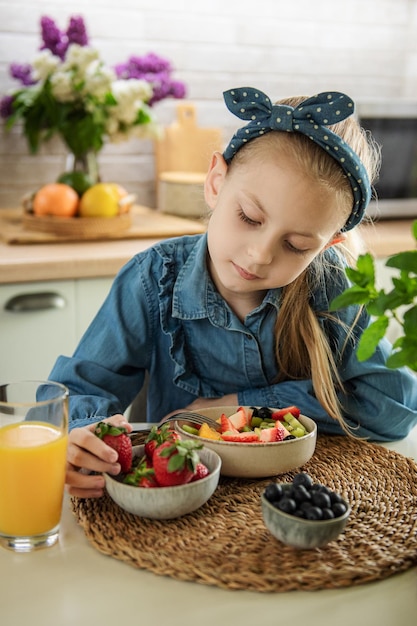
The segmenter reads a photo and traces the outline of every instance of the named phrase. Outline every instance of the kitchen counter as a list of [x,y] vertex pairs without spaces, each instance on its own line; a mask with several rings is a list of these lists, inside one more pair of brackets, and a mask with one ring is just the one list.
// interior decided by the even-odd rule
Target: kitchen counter
[[[222,626],[228,624],[274,626],[279,623],[295,626],[350,626],[355,623],[370,626],[415,626],[417,611],[417,570],[414,568],[381,581],[332,590],[267,593],[224,590],[216,587],[180,581],[135,568],[123,562],[102,554],[90,545],[71,512],[69,500],[65,498],[60,541],[54,547],[29,554],[16,554],[0,548],[0,613],[2,626],[26,623],[32,626],[90,626],[95,623],[104,626],[129,623],[159,624],[173,626]],[[412,458],[417,459],[417,427],[406,439],[385,446]]]
[[[125,240],[93,242],[33,244],[27,245],[9,245],[0,243],[0,284],[36,281],[104,277],[113,277],[132,256],[156,243],[157,239],[127,239]],[[416,247],[411,231],[412,220],[383,221],[377,224],[362,226],[361,232],[367,248],[377,257],[383,257],[397,252]]]
[[128,239],[112,241],[69,243],[18,245],[8,245],[0,243],[0,283],[13,283],[37,281],[103,277],[113,277],[126,262],[137,253],[142,251],[156,243],[157,239]]

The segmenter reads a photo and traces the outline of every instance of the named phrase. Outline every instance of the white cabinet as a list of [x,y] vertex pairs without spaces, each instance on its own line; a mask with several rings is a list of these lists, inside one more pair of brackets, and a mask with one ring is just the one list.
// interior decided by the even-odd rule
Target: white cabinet
[[0,381],[5,382],[18,379],[43,379],[47,377],[59,354],[71,355],[77,343],[106,296],[113,279],[107,278],[21,283],[0,285]]

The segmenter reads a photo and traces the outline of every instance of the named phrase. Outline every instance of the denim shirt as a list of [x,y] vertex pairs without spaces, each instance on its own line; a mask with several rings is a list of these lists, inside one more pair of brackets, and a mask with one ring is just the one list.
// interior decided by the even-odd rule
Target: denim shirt
[[[148,421],[157,422],[168,413],[186,406],[198,397],[215,398],[236,392],[240,405],[282,407],[294,404],[318,423],[319,432],[342,434],[342,428],[325,411],[315,397],[311,380],[292,380],[276,383],[277,365],[274,353],[274,325],[279,309],[280,289],[269,290],[261,304],[241,322],[218,293],[207,270],[207,234],[165,240],[132,258],[117,275],[108,296],[81,340],[72,357],[59,356],[49,378],[64,383],[70,390],[70,428],[91,424],[116,413],[123,413],[143,386],[145,373],[149,373],[147,408]],[[355,434],[375,440],[393,440],[403,438],[417,422],[417,378],[407,369],[396,370],[386,369],[384,362],[392,346],[384,339],[372,359],[361,363],[356,359],[353,343],[344,352],[339,374],[345,385],[346,395],[339,395],[347,423],[356,428]],[[326,310],[331,299],[348,285],[339,261],[339,267],[312,297],[312,306],[317,310]],[[341,325],[326,326],[331,344],[337,350],[345,342]],[[356,307],[348,307],[338,315],[349,326],[357,313]],[[325,254],[330,256],[334,270],[336,257],[330,249]],[[361,328],[369,321],[365,313],[361,320]]]

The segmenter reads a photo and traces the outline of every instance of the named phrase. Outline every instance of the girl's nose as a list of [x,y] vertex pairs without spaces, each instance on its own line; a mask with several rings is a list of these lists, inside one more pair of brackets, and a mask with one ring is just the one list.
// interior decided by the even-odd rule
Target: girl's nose
[[272,245],[266,242],[257,242],[259,243],[254,243],[249,246],[248,253],[250,257],[256,264],[263,265],[269,265],[272,261],[274,257],[274,249]]

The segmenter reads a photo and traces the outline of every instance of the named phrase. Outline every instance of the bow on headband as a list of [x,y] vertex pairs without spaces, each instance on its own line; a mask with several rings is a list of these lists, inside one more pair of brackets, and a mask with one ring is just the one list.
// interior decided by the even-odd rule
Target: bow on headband
[[222,155],[228,163],[241,147],[249,141],[273,130],[300,133],[308,137],[322,148],[339,163],[348,178],[352,188],[354,199],[353,209],[343,229],[345,231],[350,230],[361,221],[371,197],[371,187],[366,170],[358,156],[342,138],[327,127],[348,118],[354,111],[354,103],[347,95],[337,92],[325,92],[309,98],[294,108],[287,105],[273,105],[268,97],[262,91],[248,87],[226,91],[223,95],[228,109],[240,119],[249,120],[248,124],[235,133]]

